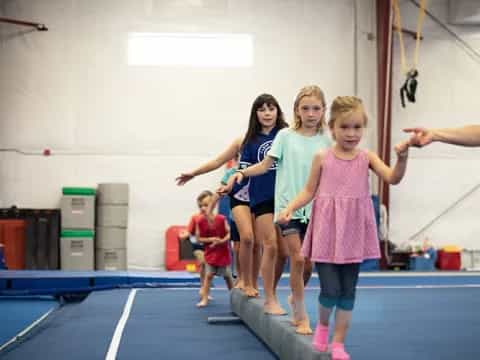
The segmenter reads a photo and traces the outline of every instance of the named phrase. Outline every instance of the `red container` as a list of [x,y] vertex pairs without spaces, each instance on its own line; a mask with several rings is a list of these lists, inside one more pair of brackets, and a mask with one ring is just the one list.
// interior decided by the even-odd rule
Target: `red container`
[[441,270],[460,270],[461,268],[461,253],[459,252],[446,252],[440,249],[437,253],[437,258],[436,267]]
[[4,246],[1,242],[0,244],[0,270],[2,270],[6,269],[5,261],[4,256]]
[[199,270],[199,266],[198,261],[194,260],[184,260],[180,259],[180,245],[179,234],[181,230],[186,230],[185,226],[174,225],[169,227],[166,231],[165,242],[166,247],[165,252],[165,266],[167,270],[172,271],[183,271],[187,270],[191,267],[193,267],[197,273]]
[[10,270],[20,270],[25,269],[25,220],[11,219],[13,220],[0,220],[0,241],[4,246],[4,252],[6,267]]

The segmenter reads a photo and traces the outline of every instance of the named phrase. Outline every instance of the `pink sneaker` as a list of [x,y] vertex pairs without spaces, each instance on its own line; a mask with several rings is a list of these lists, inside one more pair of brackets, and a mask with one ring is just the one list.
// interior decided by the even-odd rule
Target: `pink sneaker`
[[318,322],[313,336],[313,340],[312,344],[314,349],[320,352],[326,352],[328,349],[328,334],[329,330],[328,326],[325,326],[319,323]]
[[344,344],[342,343],[335,343],[335,342],[331,344],[331,359],[334,360],[350,360],[350,355],[345,351]]

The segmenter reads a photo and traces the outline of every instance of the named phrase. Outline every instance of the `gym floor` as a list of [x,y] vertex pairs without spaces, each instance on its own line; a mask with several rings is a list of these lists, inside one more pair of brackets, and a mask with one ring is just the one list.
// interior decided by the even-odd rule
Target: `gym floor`
[[[208,324],[207,317],[231,315],[228,292],[221,279],[216,279],[212,294],[214,298],[207,308],[197,310],[198,288],[191,287],[116,289],[91,292],[83,301],[60,304],[52,296],[0,297],[2,310],[0,314],[1,332],[0,343],[4,344],[27,326],[29,316],[32,322],[44,314],[49,314],[43,320],[0,352],[1,359],[150,359],[160,357],[166,359],[208,359],[212,358],[247,359],[276,359],[275,355],[243,324]],[[352,325],[346,345],[354,359],[387,359],[392,360],[409,358],[424,359],[479,359],[478,335],[480,331],[480,317],[478,310],[480,295],[480,273],[363,273],[360,279]],[[306,290],[306,305],[313,327],[316,321],[318,279],[313,278]],[[287,275],[280,282],[277,292],[282,303],[287,309],[286,298],[289,292]]]

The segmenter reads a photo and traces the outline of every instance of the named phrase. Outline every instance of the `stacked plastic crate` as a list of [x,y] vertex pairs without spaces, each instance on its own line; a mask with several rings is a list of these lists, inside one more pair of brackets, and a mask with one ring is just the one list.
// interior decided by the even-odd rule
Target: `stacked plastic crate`
[[96,191],[94,188],[78,187],[65,187],[62,189],[63,195],[61,201],[61,227],[60,250],[60,261],[62,270],[94,270],[94,243],[95,199]]
[[98,185],[97,202],[96,245],[95,251],[96,270],[127,270],[127,231],[128,219],[129,187],[127,183],[104,183]]

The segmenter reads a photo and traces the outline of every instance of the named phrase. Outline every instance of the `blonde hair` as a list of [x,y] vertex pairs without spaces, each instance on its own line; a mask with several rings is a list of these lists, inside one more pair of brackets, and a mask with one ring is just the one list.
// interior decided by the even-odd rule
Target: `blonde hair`
[[353,96],[337,96],[334,100],[331,106],[330,111],[330,115],[328,124],[330,129],[334,128],[335,123],[339,118],[343,118],[355,112],[361,112],[364,118],[364,126],[367,126],[368,118],[362,101],[360,98]]
[[213,193],[209,190],[203,190],[197,197],[197,203],[199,203],[205,199],[206,197],[213,196]]
[[[316,98],[321,101],[323,107],[326,108],[326,102],[324,93],[319,87],[315,85],[307,86],[301,89],[296,97],[294,104],[294,118],[293,129],[298,130],[302,125],[300,116],[297,115],[298,106],[300,102],[303,97],[312,96]],[[323,130],[326,124],[325,117],[325,112],[321,118],[317,128],[319,132],[323,132]]]

